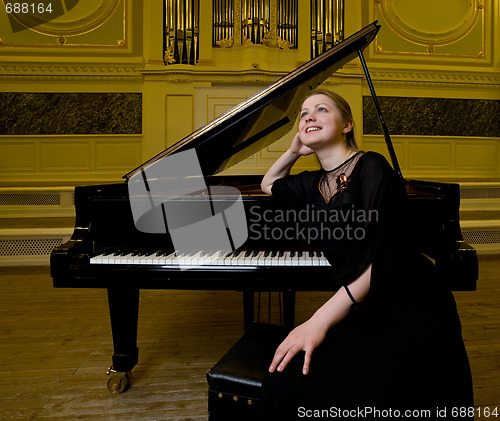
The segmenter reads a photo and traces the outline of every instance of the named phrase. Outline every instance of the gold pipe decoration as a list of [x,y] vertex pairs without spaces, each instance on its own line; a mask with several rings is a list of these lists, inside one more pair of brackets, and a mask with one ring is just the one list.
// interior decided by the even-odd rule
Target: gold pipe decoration
[[231,48],[234,44],[234,38],[232,35],[231,37],[216,41],[217,45],[222,48]]
[[277,46],[281,49],[289,49],[293,47],[293,43],[292,45],[289,41],[281,39],[282,38],[278,36],[276,42]]
[[166,50],[164,56],[164,61],[166,65],[168,65],[176,62],[175,58],[174,60],[174,55],[172,46],[168,46]]
[[169,52],[166,56],[165,64],[169,64],[173,63],[172,58],[176,63],[185,64],[196,64],[199,54],[199,44],[198,40],[199,32],[199,0],[165,0],[165,52]]
[[311,56],[315,57],[331,48],[343,40],[344,36],[344,0],[311,0]]
[[262,44],[272,47],[276,45],[277,38],[277,27],[278,23],[277,8],[277,0],[270,0],[270,7],[269,26],[269,30],[266,34],[264,38],[267,39],[267,43]]
[[298,0],[213,0],[213,45],[223,48],[230,48],[236,45],[248,45],[259,44],[276,48],[294,48],[297,42]]
[[234,24],[234,36],[235,40],[234,44],[239,45],[241,45],[243,40],[242,41],[241,32],[241,10],[242,5],[241,4],[241,0],[234,0],[234,20],[233,18]]

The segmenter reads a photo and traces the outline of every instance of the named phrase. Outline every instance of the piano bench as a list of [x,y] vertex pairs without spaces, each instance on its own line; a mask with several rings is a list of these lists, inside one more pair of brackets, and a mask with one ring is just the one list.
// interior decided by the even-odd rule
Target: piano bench
[[282,326],[260,323],[254,323],[250,327],[229,351],[207,373],[207,380],[209,388],[208,397],[208,403],[209,421],[251,421],[260,419],[260,400],[261,388],[276,349],[289,332]]

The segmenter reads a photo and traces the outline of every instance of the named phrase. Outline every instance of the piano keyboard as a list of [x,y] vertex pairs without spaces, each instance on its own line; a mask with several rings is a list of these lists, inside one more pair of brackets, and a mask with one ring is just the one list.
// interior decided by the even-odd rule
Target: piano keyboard
[[148,252],[132,251],[134,252],[110,251],[95,256],[90,259],[90,264],[133,265],[152,265],[178,267],[196,267],[213,266],[233,268],[238,267],[259,267],[282,266],[331,266],[321,251],[266,251],[244,250],[228,253],[219,251],[213,252],[200,251],[182,252],[166,252],[162,251]]

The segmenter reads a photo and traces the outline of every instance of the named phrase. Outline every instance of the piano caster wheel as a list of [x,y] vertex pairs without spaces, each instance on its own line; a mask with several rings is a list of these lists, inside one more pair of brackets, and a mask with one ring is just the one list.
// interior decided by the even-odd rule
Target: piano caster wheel
[[124,392],[128,387],[130,383],[131,376],[131,372],[119,372],[110,367],[107,373],[108,375],[112,374],[112,376],[107,383],[107,387],[110,392],[114,394],[118,394]]

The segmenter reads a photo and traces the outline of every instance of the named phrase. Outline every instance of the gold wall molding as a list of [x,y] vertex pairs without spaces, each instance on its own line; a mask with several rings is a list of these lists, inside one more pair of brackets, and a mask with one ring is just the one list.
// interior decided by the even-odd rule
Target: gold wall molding
[[388,83],[392,84],[399,83],[407,83],[418,84],[423,88],[432,84],[444,84],[457,86],[472,85],[485,86],[483,85],[493,86],[497,89],[500,88],[500,74],[496,73],[470,72],[430,72],[382,70],[370,70],[371,77],[379,83]]
[[88,65],[62,64],[43,64],[37,65],[29,64],[13,64],[9,65],[0,65],[0,79],[8,78],[21,79],[36,77],[42,78],[43,77],[57,78],[71,76],[82,78],[97,77],[105,77],[136,78],[142,78],[140,72],[141,68],[139,66],[125,65],[122,66],[118,65],[98,65],[94,66]]
[[[210,83],[214,86],[229,85],[236,85],[241,84],[242,86],[255,85],[267,85],[275,82],[280,78],[287,75],[290,72],[284,71],[250,70],[236,71],[223,71],[219,69],[213,71],[196,69],[192,67],[189,69],[182,69],[176,68],[168,71],[158,70],[145,70],[140,72],[146,80],[164,81],[170,83],[191,83],[206,82]],[[325,82],[330,84],[339,85],[343,83],[360,83],[363,78],[362,74],[358,71],[353,72],[343,71],[339,71],[329,77]]]
[[484,2],[479,0],[461,1],[455,1],[454,7],[445,1],[437,2],[433,0],[420,0],[416,2],[412,0],[401,1],[389,0],[379,0],[381,13],[392,30],[405,39],[413,43],[428,46],[440,46],[453,43],[467,36],[479,20],[480,11],[484,8]]

